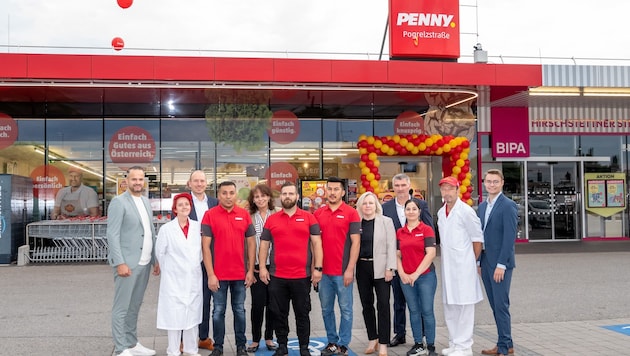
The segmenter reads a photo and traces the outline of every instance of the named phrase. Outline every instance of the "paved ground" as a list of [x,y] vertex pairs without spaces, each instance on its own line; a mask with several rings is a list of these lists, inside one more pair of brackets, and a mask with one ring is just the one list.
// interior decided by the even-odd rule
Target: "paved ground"
[[[603,328],[614,324],[622,331],[630,330],[630,241],[608,242],[565,242],[517,244],[517,268],[514,273],[512,288],[513,335],[517,355],[545,355],[630,354],[630,335]],[[8,266],[0,268],[0,355],[111,355],[113,348],[110,330],[110,315],[113,285],[112,270],[104,264],[32,264],[24,267]],[[152,276],[141,312],[139,328],[140,341],[145,345],[156,349],[159,355],[166,355],[166,332],[155,329],[155,319],[159,278]],[[487,300],[477,305],[474,352],[479,355],[481,349],[492,346],[496,339],[496,332]],[[362,355],[367,342],[358,296],[355,292],[353,341],[350,346],[354,353]],[[321,317],[318,296],[313,292],[311,317],[313,345],[325,342],[325,333]],[[442,312],[440,286],[439,284],[435,307],[437,323],[437,346],[439,351],[447,342],[447,333]],[[408,328],[407,345],[390,348],[389,355],[404,355],[411,345],[411,332]],[[225,355],[234,355],[233,335],[227,334]],[[232,327],[231,317],[228,311],[227,331]],[[261,349],[258,354],[272,354]],[[202,349],[201,354],[205,356],[210,352]],[[292,331],[289,338],[296,338]]]

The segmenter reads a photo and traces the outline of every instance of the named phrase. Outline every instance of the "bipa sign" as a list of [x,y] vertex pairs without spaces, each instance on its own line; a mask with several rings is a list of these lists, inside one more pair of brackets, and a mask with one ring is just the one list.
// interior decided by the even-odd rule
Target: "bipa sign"
[[528,119],[528,108],[516,107],[497,107],[491,108],[492,152],[493,157],[503,157],[507,158],[524,157],[529,157],[529,142]]
[[389,0],[390,24],[390,58],[442,58],[457,59],[460,55],[459,10],[459,0]]

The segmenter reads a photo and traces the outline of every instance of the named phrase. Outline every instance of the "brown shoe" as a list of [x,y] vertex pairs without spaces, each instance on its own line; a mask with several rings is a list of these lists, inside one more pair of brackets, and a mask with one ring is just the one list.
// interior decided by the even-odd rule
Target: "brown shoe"
[[[491,349],[483,350],[480,352],[484,355],[499,355],[498,350],[498,346],[495,346],[495,347]],[[513,348],[509,348],[508,353],[510,354],[514,354],[514,350]]]
[[200,339],[197,347],[209,350],[214,350],[214,344],[212,339],[210,338],[206,338],[208,339]]

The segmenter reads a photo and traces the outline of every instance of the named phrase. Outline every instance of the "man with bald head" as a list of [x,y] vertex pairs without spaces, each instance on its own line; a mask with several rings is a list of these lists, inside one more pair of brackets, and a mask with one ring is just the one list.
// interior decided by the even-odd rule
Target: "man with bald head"
[[100,216],[98,198],[95,190],[82,184],[82,171],[72,166],[68,171],[69,186],[61,189],[57,194],[55,199],[54,208],[50,218],[54,220],[75,217],[88,216],[95,217]]

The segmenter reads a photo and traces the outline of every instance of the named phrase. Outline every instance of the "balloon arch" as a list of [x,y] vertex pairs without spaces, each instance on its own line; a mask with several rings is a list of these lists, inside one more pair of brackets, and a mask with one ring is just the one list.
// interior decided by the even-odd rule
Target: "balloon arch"
[[395,156],[402,155],[420,156],[431,155],[444,157],[442,166],[443,176],[451,176],[456,177],[459,183],[459,198],[472,207],[473,201],[471,197],[472,191],[469,155],[470,149],[470,143],[466,137],[442,136],[437,134],[431,135],[414,135],[372,136],[360,135],[357,145],[360,153],[361,185],[358,193],[369,191],[377,194],[381,193],[380,182],[381,177],[379,171],[380,162],[377,156]]

